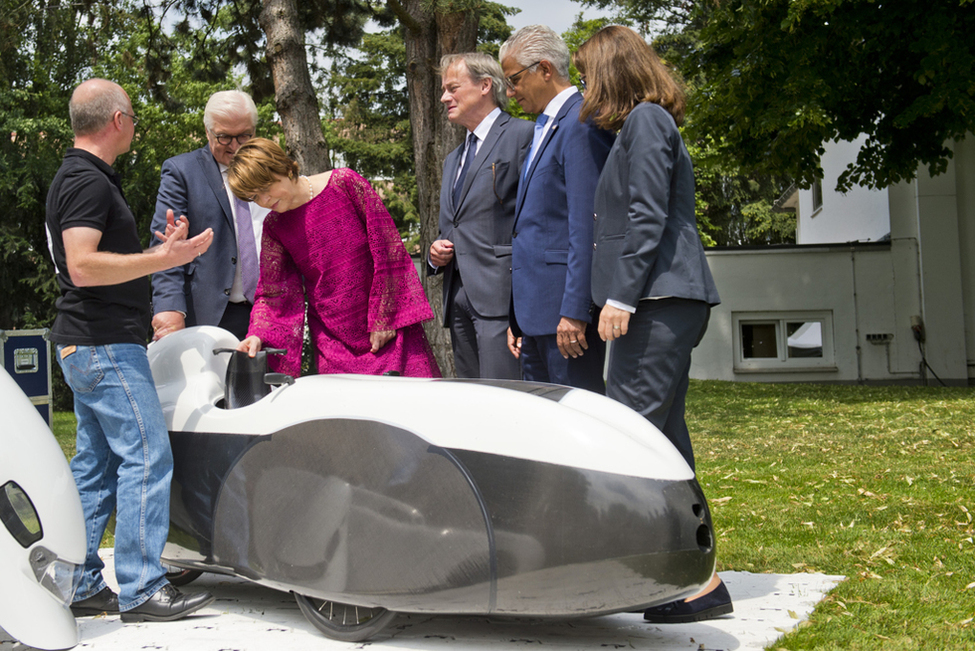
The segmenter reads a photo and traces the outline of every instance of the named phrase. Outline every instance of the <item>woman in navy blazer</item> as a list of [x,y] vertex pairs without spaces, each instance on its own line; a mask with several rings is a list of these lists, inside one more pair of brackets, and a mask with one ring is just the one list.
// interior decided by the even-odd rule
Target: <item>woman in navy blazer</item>
[[[627,27],[609,26],[596,33],[575,53],[574,62],[587,86],[579,120],[592,120],[595,125],[618,133],[596,187],[592,290],[593,300],[600,309],[598,331],[602,340],[613,341],[607,373],[607,395],[638,411],[666,435],[694,469],[693,451],[684,417],[684,403],[688,386],[691,352],[705,332],[711,307],[720,301],[704,252],[695,221],[694,179],[691,161],[678,129],[683,119],[685,101],[682,89],[641,36]],[[716,574],[702,595],[648,609],[644,615],[650,622],[693,622],[732,612],[731,596]]]

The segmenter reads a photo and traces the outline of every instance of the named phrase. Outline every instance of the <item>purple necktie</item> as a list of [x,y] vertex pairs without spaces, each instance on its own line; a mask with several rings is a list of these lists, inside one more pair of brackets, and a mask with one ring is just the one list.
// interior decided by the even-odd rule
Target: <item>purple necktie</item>
[[241,267],[242,289],[247,300],[253,303],[259,275],[259,263],[253,227],[248,203],[235,196],[238,246],[238,263]]

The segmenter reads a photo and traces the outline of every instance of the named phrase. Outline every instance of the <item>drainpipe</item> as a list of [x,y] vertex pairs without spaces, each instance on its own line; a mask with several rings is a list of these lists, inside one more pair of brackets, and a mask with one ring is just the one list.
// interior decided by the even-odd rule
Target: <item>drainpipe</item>
[[855,327],[856,356],[857,366],[857,384],[864,384],[862,368],[862,350],[859,329],[859,321],[858,298],[856,279],[856,262],[855,247],[851,246],[850,251],[853,298],[854,321]]

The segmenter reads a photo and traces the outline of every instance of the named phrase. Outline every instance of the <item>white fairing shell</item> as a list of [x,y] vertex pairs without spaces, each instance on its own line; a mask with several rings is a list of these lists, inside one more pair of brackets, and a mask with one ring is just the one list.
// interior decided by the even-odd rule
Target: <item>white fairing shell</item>
[[[85,554],[85,527],[79,495],[67,462],[51,431],[32,404],[5,370],[0,369],[0,412],[3,416],[0,431],[0,509],[4,521],[0,526],[0,626],[24,644],[41,649],[63,649],[75,646],[78,641],[75,620],[67,605],[71,601]],[[30,513],[32,507],[37,519],[27,516],[27,529],[18,528],[23,521],[14,514]],[[15,536],[17,530],[22,534],[20,542]]]
[[239,340],[222,329],[204,326],[179,331],[149,346],[149,360],[170,431],[199,431],[234,434],[269,434],[294,424],[316,419],[342,418],[377,421],[401,427],[442,448],[470,450],[634,477],[679,481],[693,479],[694,473],[665,436],[637,413],[608,398],[584,390],[567,389],[558,401],[527,392],[486,384],[408,378],[346,375],[324,375],[301,378],[293,385],[278,388],[258,403],[233,410],[220,409],[228,355],[212,355],[215,348],[235,348]]

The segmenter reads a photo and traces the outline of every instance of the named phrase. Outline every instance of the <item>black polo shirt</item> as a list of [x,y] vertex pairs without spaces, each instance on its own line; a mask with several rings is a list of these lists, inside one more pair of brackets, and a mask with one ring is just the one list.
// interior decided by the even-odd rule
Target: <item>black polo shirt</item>
[[46,224],[51,254],[55,263],[61,296],[56,303],[58,313],[51,331],[51,340],[59,344],[102,345],[121,343],[146,344],[150,317],[150,285],[148,276],[120,284],[90,287],[75,287],[67,270],[62,232],[73,227],[93,228],[103,233],[97,250],[124,254],[141,253],[142,249],[135,220],[123,196],[119,176],[111,166],[84,149],[70,148],[67,152],[49,190],[46,209]]

